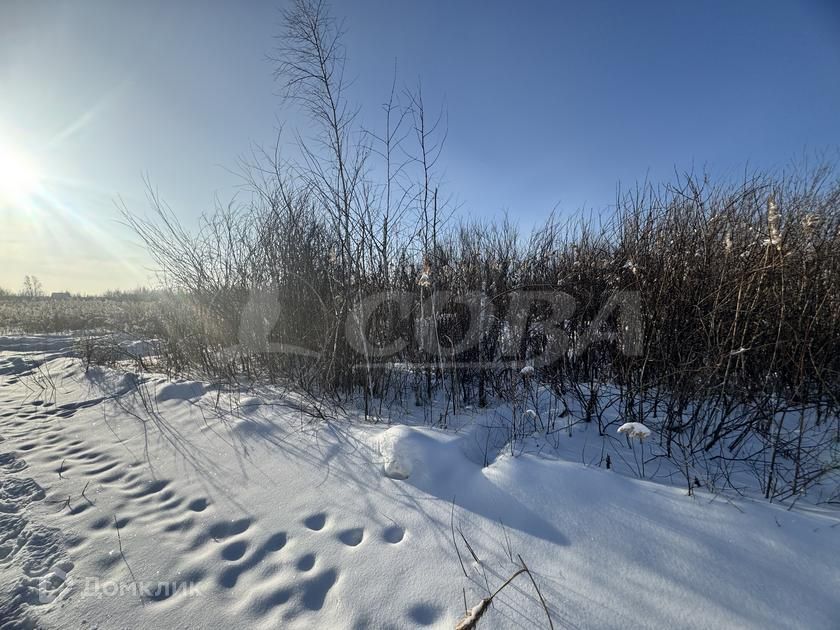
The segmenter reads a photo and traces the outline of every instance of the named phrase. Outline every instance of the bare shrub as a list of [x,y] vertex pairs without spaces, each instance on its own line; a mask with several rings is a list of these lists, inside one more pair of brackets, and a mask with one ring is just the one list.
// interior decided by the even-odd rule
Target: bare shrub
[[[840,179],[832,162],[784,173],[755,173],[738,181],[713,183],[705,174],[687,174],[660,186],[645,184],[619,194],[611,219],[597,223],[583,215],[563,223],[554,216],[525,239],[511,223],[455,222],[440,190],[436,167],[446,132],[440,116],[429,119],[420,90],[392,91],[384,110],[383,130],[360,130],[346,92],[341,30],[322,4],[299,1],[285,14],[287,27],[276,55],[277,75],[286,97],[311,114],[317,133],[314,140],[301,140],[301,163],[285,162],[276,151],[259,153],[244,173],[254,198],[244,205],[214,208],[194,231],[184,227],[153,191],[151,218],[125,212],[126,219],[156,259],[168,292],[160,307],[164,331],[163,356],[173,371],[199,370],[220,382],[261,379],[289,381],[302,390],[339,403],[360,396],[367,416],[387,397],[412,396],[425,410],[428,423],[443,425],[462,406],[505,399],[513,404],[512,436],[556,430],[555,418],[523,415],[534,393],[517,380],[525,363],[537,362],[534,381],[563,413],[564,425],[594,422],[605,435],[618,420],[604,412],[616,409],[621,422],[641,422],[655,430],[663,456],[677,461],[689,489],[698,483],[732,485],[729,472],[736,461],[752,470],[768,498],[794,496],[838,471],[840,370]],[[243,317],[266,325],[262,347],[243,340]],[[397,340],[399,348],[384,357],[377,350]],[[632,296],[634,309],[615,297]],[[631,310],[637,318],[629,323],[621,318]],[[529,290],[541,299],[521,299]]]

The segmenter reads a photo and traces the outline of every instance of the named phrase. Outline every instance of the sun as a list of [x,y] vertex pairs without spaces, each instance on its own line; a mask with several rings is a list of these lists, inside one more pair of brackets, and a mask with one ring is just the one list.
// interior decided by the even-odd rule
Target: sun
[[41,180],[41,174],[36,163],[23,152],[6,145],[0,143],[0,203],[4,202],[17,204],[25,202],[32,198],[38,190]]

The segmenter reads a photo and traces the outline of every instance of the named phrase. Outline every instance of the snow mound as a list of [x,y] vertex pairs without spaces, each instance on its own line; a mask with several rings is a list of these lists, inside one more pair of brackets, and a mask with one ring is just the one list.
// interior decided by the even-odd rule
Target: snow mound
[[410,477],[413,467],[410,461],[405,459],[395,458],[387,461],[384,466],[384,472],[387,477],[399,480],[404,480]]
[[622,424],[617,433],[627,434],[631,438],[635,437],[641,440],[649,437],[651,433],[650,429],[641,423],[637,422],[630,422]]
[[68,353],[72,351],[75,341],[75,337],[64,335],[38,335],[12,336],[0,335],[0,352],[12,352],[19,353],[23,352],[54,353]]
[[263,404],[263,402],[260,398],[254,397],[250,397],[243,400],[239,403],[239,408],[243,414],[249,415],[256,413]]
[[179,383],[170,383],[160,388],[155,399],[160,402],[175,400],[188,400],[197,398],[204,394],[206,390],[205,386],[201,383],[197,382],[183,382]]
[[131,339],[118,342],[119,347],[129,356],[133,358],[140,358],[153,357],[160,354],[159,343],[157,340],[137,339]]
[[454,436],[428,428],[401,426],[395,426],[384,431],[378,440],[377,447],[382,456],[383,472],[387,477],[403,480],[412,477],[412,485],[430,489],[439,487],[443,481],[449,478],[454,469],[466,467],[471,469],[476,468],[460,451],[459,446],[461,441]]
[[380,447],[383,458],[383,471],[386,476],[393,479],[404,480],[410,477],[416,465],[422,461],[422,453],[409,427],[399,426],[390,428],[384,432],[380,439]]

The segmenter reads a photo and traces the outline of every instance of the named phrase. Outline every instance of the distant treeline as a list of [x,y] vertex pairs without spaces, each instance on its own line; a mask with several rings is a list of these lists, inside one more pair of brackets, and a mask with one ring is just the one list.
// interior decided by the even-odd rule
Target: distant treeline
[[152,289],[143,287],[127,290],[118,289],[105,291],[97,294],[75,293],[70,291],[48,292],[43,291],[37,278],[33,276],[26,276],[35,280],[24,284],[24,288],[19,291],[12,291],[0,286],[0,299],[63,299],[90,300],[105,299],[121,301],[153,300],[159,298],[163,291],[162,289]]

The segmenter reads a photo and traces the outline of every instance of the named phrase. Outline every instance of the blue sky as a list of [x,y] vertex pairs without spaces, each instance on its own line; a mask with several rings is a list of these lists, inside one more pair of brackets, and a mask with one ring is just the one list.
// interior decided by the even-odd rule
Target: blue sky
[[[567,215],[583,207],[600,211],[614,201],[617,183],[669,179],[675,170],[706,169],[732,177],[745,167],[781,169],[806,152],[837,149],[840,144],[840,5],[832,2],[409,2],[364,0],[332,3],[333,14],[345,20],[351,99],[362,108],[364,124],[376,126],[397,65],[399,86],[422,83],[428,108],[446,108],[449,134],[441,163],[445,191],[454,195],[465,214],[490,218],[506,211],[527,230],[555,208]],[[292,108],[282,106],[267,58],[280,31],[280,2],[46,1],[4,0],[0,5],[0,145],[8,155],[28,155],[42,176],[39,192],[29,200],[0,203],[0,286],[18,288],[25,273],[39,274],[47,290],[93,291],[149,283],[148,261],[118,220],[114,200],[121,197],[132,210],[145,211],[143,175],[147,175],[175,211],[189,223],[217,197],[228,201],[241,181],[231,171],[254,144],[272,144],[278,122],[307,134],[306,120]],[[284,149],[293,155],[291,134]]]

